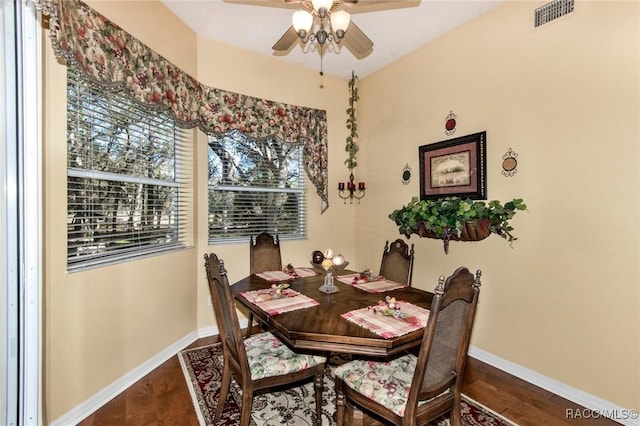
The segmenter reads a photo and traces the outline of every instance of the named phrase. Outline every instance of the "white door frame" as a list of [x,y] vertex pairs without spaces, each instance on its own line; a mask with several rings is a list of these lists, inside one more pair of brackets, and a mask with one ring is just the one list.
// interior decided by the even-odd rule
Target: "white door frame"
[[4,61],[2,76],[3,103],[0,109],[4,126],[2,159],[4,172],[3,181],[5,189],[2,202],[5,211],[0,216],[3,222],[2,246],[6,254],[1,264],[5,270],[2,276],[8,302],[4,336],[5,355],[1,361],[6,368],[6,379],[2,385],[3,417],[0,422],[12,426],[38,426],[43,423],[42,404],[42,312],[41,308],[42,284],[41,268],[42,262],[42,196],[41,177],[42,116],[41,19],[32,2],[26,0],[2,2],[2,50]]

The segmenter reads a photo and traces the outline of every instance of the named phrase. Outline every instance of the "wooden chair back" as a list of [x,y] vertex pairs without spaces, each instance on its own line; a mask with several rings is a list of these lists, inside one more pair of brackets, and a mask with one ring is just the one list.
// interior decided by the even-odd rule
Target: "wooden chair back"
[[[475,276],[466,268],[461,267],[445,280],[444,275],[440,277],[431,306],[429,318],[427,323],[416,366],[405,412],[405,418],[416,417],[416,424],[427,424],[427,418],[433,415],[428,405],[436,405],[441,401],[437,398],[422,405],[417,404],[441,396],[443,401],[453,399],[452,423],[456,423],[459,418],[459,411],[463,376],[466,364],[468,349],[479,295],[481,271],[477,271]],[[421,416],[425,416],[424,421],[420,421]]]
[[[281,257],[280,244],[278,235],[273,236],[265,231],[256,236],[255,241],[252,235],[250,238],[250,274],[253,274],[268,271],[273,271],[282,269],[282,262]],[[245,337],[250,336],[253,332],[254,315],[250,313],[248,317],[248,325]],[[266,324],[258,321],[263,329],[268,328]]]
[[414,260],[414,246],[412,243],[410,248],[402,239],[397,239],[389,245],[389,240],[385,244],[379,274],[392,281],[411,286],[413,264]]
[[266,232],[262,232],[254,239],[252,235],[250,238],[250,274],[267,271],[282,270],[282,265],[280,244],[278,235],[273,236]]
[[239,323],[234,299],[230,289],[226,271],[222,260],[219,260],[216,254],[212,253],[204,256],[208,282],[212,300],[214,313],[219,330],[220,338],[222,342],[224,356],[233,372],[241,383],[244,379],[249,380],[251,376],[249,368],[247,355],[243,341],[243,337]]

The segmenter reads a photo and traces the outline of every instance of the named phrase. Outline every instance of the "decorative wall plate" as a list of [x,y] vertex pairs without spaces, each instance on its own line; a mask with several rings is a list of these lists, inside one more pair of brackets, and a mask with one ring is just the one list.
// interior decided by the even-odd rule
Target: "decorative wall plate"
[[502,165],[503,170],[502,173],[505,176],[510,177],[517,173],[517,164],[518,166],[517,157],[518,157],[517,153],[513,152],[510,147],[507,152],[502,156],[503,160]]
[[457,116],[452,112],[454,111],[450,111],[450,112],[446,118],[445,127],[445,134],[448,135],[452,135],[456,130],[456,124],[457,124],[456,120]]
[[407,163],[406,165],[403,169],[402,176],[402,183],[405,185],[409,184],[411,179],[411,169]]

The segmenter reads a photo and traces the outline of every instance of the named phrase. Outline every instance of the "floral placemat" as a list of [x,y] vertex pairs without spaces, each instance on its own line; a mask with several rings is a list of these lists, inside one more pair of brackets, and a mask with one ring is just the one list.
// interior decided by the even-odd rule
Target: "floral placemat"
[[335,278],[344,283],[348,284],[367,292],[372,293],[380,293],[402,288],[407,286],[390,280],[388,280],[381,276],[375,277],[372,280],[363,274],[357,273],[355,274],[351,274],[340,276]]
[[264,289],[260,290],[251,291],[239,293],[249,301],[259,307],[269,315],[274,315],[299,309],[311,307],[319,305],[319,302],[304,295],[294,290],[288,289],[282,290],[279,296],[275,296],[272,289]]
[[295,277],[296,278],[302,278],[309,277],[317,275],[319,275],[319,273],[314,270],[312,269],[314,268],[302,267],[295,267],[292,271],[288,272],[290,275]]
[[272,282],[284,281],[291,280],[297,278],[301,278],[314,276],[319,274],[311,268],[293,268],[292,270],[286,271],[279,270],[273,271],[267,271],[256,273],[257,276],[267,281]]
[[429,316],[429,310],[404,301],[395,302],[399,317],[393,315],[394,310],[387,308],[387,303],[380,301],[378,305],[371,306],[351,311],[340,315],[345,319],[361,326],[384,338],[392,338],[400,336],[425,327]]

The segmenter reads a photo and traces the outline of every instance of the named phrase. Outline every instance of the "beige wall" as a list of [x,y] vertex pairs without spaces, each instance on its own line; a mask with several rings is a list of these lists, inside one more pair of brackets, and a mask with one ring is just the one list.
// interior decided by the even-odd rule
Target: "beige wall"
[[[56,62],[48,38],[44,44],[44,173],[44,224],[45,372],[44,385],[46,418],[53,421],[87,400],[176,342],[193,332],[197,328],[195,275],[196,250],[192,249],[72,274],[66,273],[66,83],[66,67]],[[196,72],[195,35],[167,11],[150,2],[91,2],[92,6],[150,45],[162,55],[192,73]],[[156,30],[159,24],[170,30],[165,32]],[[144,19],[151,13],[155,20]]]
[[[481,349],[590,394],[628,408],[640,406],[640,294],[638,214],[639,204],[640,31],[638,2],[578,2],[575,13],[535,30],[531,26],[532,10],[543,3],[507,2],[364,80],[360,84],[359,130],[362,149],[361,159],[370,191],[357,212],[357,264],[376,264],[381,240],[397,236],[397,229],[387,215],[419,193],[418,146],[487,130],[488,198],[504,201],[522,197],[530,211],[518,213],[512,222],[518,239],[512,248],[497,235],[477,243],[452,242],[448,256],[444,254],[441,241],[411,237],[417,248],[413,284],[427,290],[434,288],[439,274],[450,274],[459,265],[483,270],[483,284],[472,344]],[[519,168],[514,178],[501,176],[501,157],[510,147],[518,154]],[[457,114],[458,127],[453,137],[444,135],[445,118],[451,109]],[[411,184],[404,186],[399,178],[406,163],[414,170]]]
[[[639,408],[640,317],[638,212],[640,83],[637,2],[579,2],[575,14],[533,31],[529,17],[538,3],[508,2],[360,82],[358,176],[370,187],[361,205],[344,205],[333,188],[347,177],[344,147],[346,135],[347,81],[326,75],[320,90],[318,73],[197,37],[158,2],[89,1],[90,5],[205,84],[254,96],[328,110],[330,210],[320,216],[320,201],[309,184],[308,240],[282,243],[283,262],[306,265],[312,250],[329,246],[343,253],[355,268],[378,268],[383,242],[399,235],[387,215],[418,193],[417,146],[446,139],[443,122],[450,109],[459,116],[455,137],[484,130],[488,133],[488,191],[490,199],[524,198],[530,209],[513,219],[517,240],[513,249],[495,235],[480,243],[452,243],[449,255],[444,255],[440,241],[412,238],[417,254],[414,284],[432,290],[439,275],[451,273],[459,264],[483,271],[483,289],[473,341],[474,346],[620,406]],[[187,334],[215,326],[202,266],[202,254],[212,251],[224,259],[232,282],[248,274],[248,244],[207,245],[206,137],[196,130],[195,249],[74,274],[66,274],[65,202],[66,198],[65,68],[54,61],[48,41],[45,50],[45,190],[46,408],[49,421],[62,416]],[[519,171],[512,179],[500,175],[501,157],[510,147],[519,154]],[[406,162],[414,169],[411,185],[403,186],[399,177]]]

